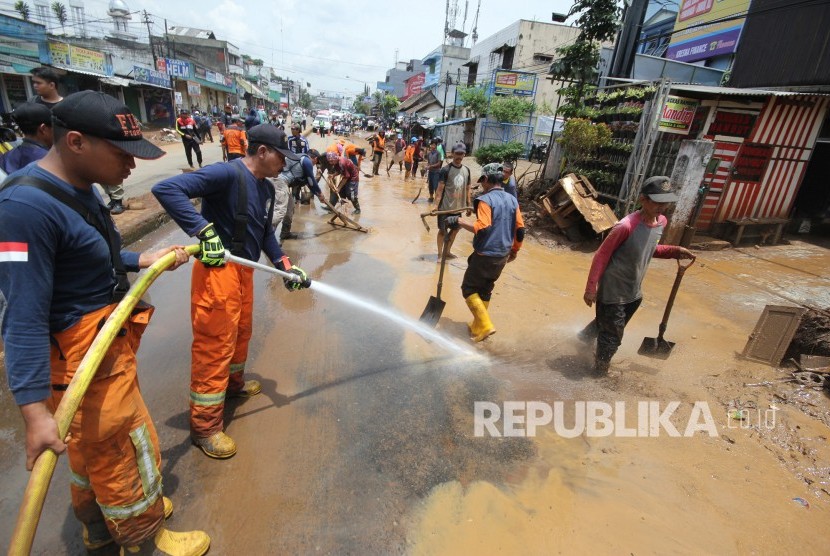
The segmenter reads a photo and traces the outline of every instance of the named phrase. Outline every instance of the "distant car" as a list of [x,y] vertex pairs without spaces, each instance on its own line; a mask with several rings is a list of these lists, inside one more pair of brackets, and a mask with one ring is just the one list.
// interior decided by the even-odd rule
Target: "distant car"
[[377,122],[373,119],[368,119],[366,125],[366,130],[374,130],[377,124]]
[[315,119],[312,124],[312,132],[320,132],[321,125],[325,131],[330,131],[332,127],[331,120],[329,116],[320,116],[318,115]]

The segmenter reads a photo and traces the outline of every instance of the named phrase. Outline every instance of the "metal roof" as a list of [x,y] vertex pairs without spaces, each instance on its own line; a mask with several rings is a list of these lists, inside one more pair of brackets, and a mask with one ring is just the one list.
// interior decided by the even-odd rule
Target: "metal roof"
[[817,93],[806,93],[789,91],[754,89],[748,88],[722,87],[688,84],[679,84],[671,83],[671,90],[698,93],[731,96],[801,96],[815,95]]
[[470,117],[468,118],[464,118],[436,124],[435,127],[437,128],[452,125],[463,123],[474,120],[477,118]]

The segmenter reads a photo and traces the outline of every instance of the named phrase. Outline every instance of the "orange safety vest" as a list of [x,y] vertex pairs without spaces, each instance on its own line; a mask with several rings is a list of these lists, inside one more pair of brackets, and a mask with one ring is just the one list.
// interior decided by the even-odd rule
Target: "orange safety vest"
[[375,135],[373,139],[374,139],[373,144],[373,152],[383,152],[385,144],[385,138],[379,135]]

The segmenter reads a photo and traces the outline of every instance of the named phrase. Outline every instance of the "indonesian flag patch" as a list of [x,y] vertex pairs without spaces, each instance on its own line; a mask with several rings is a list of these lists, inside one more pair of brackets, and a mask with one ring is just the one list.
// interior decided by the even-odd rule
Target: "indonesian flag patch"
[[28,262],[28,244],[21,242],[0,242],[0,262]]

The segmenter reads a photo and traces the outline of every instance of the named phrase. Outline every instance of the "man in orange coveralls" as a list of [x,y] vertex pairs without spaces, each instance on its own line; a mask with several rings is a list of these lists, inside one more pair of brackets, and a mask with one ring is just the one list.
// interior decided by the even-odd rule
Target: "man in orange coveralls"
[[[191,441],[211,457],[221,459],[232,457],[237,451],[236,443],[222,430],[225,397],[250,397],[262,391],[257,380],[243,380],[252,328],[253,296],[253,269],[233,263],[224,264],[225,244],[234,255],[256,262],[263,251],[276,268],[299,275],[300,282],[285,280],[286,287],[291,291],[308,287],[311,283],[303,270],[293,266],[281,250],[273,229],[274,187],[267,178],[279,176],[287,159],[298,160],[298,156],[288,149],[285,132],[270,124],[259,124],[248,130],[248,149],[244,158],[208,166],[195,172],[174,176],[155,185],[151,190],[162,205],[185,232],[200,239],[202,251],[193,269],[191,287],[191,316],[193,332],[190,402]],[[197,213],[189,199],[202,197],[201,214]]]
[[201,531],[174,533],[164,527],[164,517],[172,512],[172,504],[162,496],[161,453],[155,428],[140,393],[136,373],[136,351],[153,309],[147,305],[136,308],[112,343],[92,381],[71,424],[69,439],[60,438],[53,414],[83,358],[103,324],[129,288],[126,272],[146,268],[171,250],[176,252],[175,267],[187,261],[187,253],[177,246],[143,254],[122,250],[120,237],[93,184],[120,185],[135,166],[134,158],[157,159],[165,152],[142,138],[140,127],[128,108],[104,93],[85,91],[69,95],[53,109],[54,145],[44,158],[12,174],[0,189],[0,296],[6,302],[0,312],[9,386],[25,420],[27,469],[48,448],[57,453],[68,452],[73,511],[83,526],[83,542],[89,550],[103,549],[114,542],[134,553],[148,553],[157,550],[170,555],[201,555],[208,551],[210,538]]

